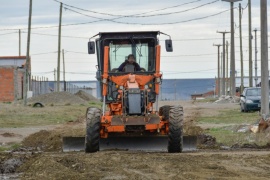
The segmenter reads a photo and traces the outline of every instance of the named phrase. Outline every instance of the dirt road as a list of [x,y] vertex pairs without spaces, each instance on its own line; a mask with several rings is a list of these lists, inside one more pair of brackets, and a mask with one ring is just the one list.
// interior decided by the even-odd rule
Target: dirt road
[[22,166],[20,170],[24,172],[22,179],[164,179],[168,180],[183,179],[241,179],[245,180],[250,179],[254,180],[257,179],[269,179],[270,175],[270,152],[266,151],[252,151],[230,152],[223,151],[215,152],[206,151],[200,152],[176,154],[160,153],[133,152],[121,151],[107,151],[90,154],[86,154],[82,152],[78,153],[44,153],[37,155],[28,162]]
[[[91,154],[86,154],[83,152],[76,152],[62,153],[59,147],[61,143],[60,139],[63,134],[79,132],[73,128],[84,129],[84,121],[72,122],[56,128],[52,131],[44,131],[34,134],[25,139],[25,144],[36,147],[33,149],[22,149],[18,151],[7,153],[0,153],[0,166],[2,170],[7,166],[9,161],[16,162],[21,162],[19,166],[15,168],[17,173],[20,173],[16,179],[113,179],[202,179],[244,179],[270,179],[270,151],[267,149],[262,150],[256,149],[242,149],[226,150],[200,149],[195,152],[186,152],[178,154],[174,154],[151,152],[113,151],[103,151]],[[188,102],[181,102],[185,110],[185,124],[196,126],[196,119],[202,115],[216,115],[220,109],[232,109],[238,107],[236,104],[204,104]],[[203,131],[201,127],[193,129]],[[208,126],[214,126],[212,123]],[[5,138],[0,136],[1,139]]]

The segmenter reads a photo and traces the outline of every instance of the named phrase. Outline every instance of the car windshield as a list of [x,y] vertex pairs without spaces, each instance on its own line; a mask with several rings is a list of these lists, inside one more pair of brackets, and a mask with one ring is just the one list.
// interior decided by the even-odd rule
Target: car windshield
[[257,88],[258,89],[248,89],[246,93],[246,96],[261,96],[261,89]]

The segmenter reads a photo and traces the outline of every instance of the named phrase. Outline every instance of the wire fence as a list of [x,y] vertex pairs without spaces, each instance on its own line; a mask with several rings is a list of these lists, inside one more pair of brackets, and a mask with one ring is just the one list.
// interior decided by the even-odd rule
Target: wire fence
[[[32,95],[33,97],[38,96],[44,94],[55,92],[57,91],[57,82],[55,81],[49,81],[48,78],[42,77],[33,76],[30,81],[30,88],[29,88],[32,93]],[[91,95],[95,94],[93,91],[97,90],[93,88],[88,86],[83,85],[81,86],[76,85],[74,82],[62,81],[60,81],[59,84],[60,87],[59,90],[61,92],[65,91],[73,94],[77,93],[80,90],[82,90]]]

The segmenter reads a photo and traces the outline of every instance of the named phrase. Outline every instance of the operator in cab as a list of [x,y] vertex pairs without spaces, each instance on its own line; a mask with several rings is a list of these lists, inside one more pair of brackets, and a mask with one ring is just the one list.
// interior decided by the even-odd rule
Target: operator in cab
[[140,65],[135,61],[135,56],[133,54],[129,54],[127,60],[124,61],[126,62],[124,62],[119,66],[118,71],[123,72],[128,72],[141,71]]

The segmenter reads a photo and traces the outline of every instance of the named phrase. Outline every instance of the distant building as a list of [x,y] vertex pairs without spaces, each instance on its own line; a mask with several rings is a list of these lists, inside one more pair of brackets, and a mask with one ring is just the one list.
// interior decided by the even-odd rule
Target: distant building
[[[1,57],[0,55],[0,102],[10,102],[18,99],[22,99],[23,97],[23,81],[25,69],[26,60],[26,56],[5,56]],[[30,69],[31,65],[30,67],[29,65],[29,71]]]

